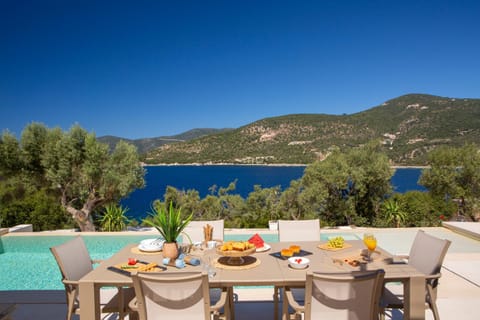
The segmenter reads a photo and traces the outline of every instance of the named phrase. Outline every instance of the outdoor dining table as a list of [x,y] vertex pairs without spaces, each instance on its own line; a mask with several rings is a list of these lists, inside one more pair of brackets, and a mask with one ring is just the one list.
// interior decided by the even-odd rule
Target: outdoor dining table
[[[356,240],[347,242],[350,247],[339,251],[323,250],[318,247],[323,242],[270,243],[271,249],[267,251],[253,254],[257,261],[254,267],[248,268],[223,267],[217,268],[214,276],[210,278],[210,284],[212,288],[227,288],[232,291],[234,286],[304,286],[306,279],[306,271],[339,272],[345,272],[359,270],[372,270],[381,268],[385,270],[385,281],[401,281],[404,285],[404,296],[405,302],[404,319],[415,320],[425,320],[425,275],[407,264],[393,263],[390,254],[378,247],[373,255],[373,261],[354,267],[344,261],[356,256],[365,248],[362,241]],[[130,258],[134,258],[149,262],[155,262],[162,266],[163,254],[143,254],[135,250],[137,244],[130,244],[104,261],[79,281],[79,298],[81,302],[80,318],[86,320],[100,320],[100,287],[119,286],[129,287],[133,286],[131,277],[126,275],[111,271],[108,267],[124,263]],[[276,254],[283,248],[287,248],[292,244],[298,244],[310,260],[309,266],[305,269],[299,270],[289,267],[288,262]],[[179,269],[169,266],[165,272],[177,272],[202,271],[202,265],[196,266],[187,265],[185,268]],[[232,306],[229,302],[226,306],[227,316]],[[276,318],[277,314],[276,309],[271,311]]]

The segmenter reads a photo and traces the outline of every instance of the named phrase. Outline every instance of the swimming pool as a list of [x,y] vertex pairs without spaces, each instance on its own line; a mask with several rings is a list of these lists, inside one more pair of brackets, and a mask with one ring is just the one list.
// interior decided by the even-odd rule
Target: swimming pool
[[[0,237],[0,265],[2,266],[0,274],[0,291],[9,290],[61,290],[64,288],[61,280],[61,274],[49,248],[65,242],[78,234],[71,235],[12,236],[4,236]],[[132,243],[139,243],[142,239],[152,238],[152,235],[147,235],[82,235],[92,258],[93,259],[107,259],[126,245]],[[225,240],[247,240],[252,234],[246,233],[244,234],[225,234]],[[278,242],[278,236],[275,234],[260,234],[266,243]],[[346,240],[352,240],[359,238],[352,234],[342,234]],[[321,240],[327,240],[328,237],[340,235],[340,234],[321,234]]]
[[[51,247],[65,242],[76,235],[66,236],[61,235],[47,236],[4,236],[0,237],[0,265],[2,266],[0,276],[0,290],[50,290],[63,289],[60,272],[54,258],[49,249]],[[152,237],[146,235],[140,236],[83,236],[92,259],[105,259],[126,245],[133,242],[138,242],[144,239]]]

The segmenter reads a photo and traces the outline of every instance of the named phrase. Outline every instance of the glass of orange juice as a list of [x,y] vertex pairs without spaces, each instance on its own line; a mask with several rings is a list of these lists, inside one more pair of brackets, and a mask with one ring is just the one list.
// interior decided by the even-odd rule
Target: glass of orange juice
[[368,250],[368,254],[366,258],[367,261],[371,261],[371,255],[375,250],[377,245],[377,241],[373,234],[369,233],[365,233],[363,239],[364,243],[366,246]]

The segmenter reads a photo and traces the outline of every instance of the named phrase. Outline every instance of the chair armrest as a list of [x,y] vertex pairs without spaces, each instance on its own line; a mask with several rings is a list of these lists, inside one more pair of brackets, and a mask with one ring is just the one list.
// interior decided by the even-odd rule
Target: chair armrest
[[73,285],[78,286],[79,282],[78,281],[70,280],[63,279],[62,282],[65,284],[69,285]]
[[304,312],[305,308],[305,307],[299,304],[295,299],[292,292],[289,287],[286,287],[284,293],[287,300],[290,306],[294,309],[296,313],[300,313]]
[[138,312],[138,305],[137,300],[138,299],[134,298],[128,303],[128,307],[133,311]]
[[219,312],[220,309],[226,304],[228,293],[227,294],[227,289],[222,289],[219,300],[213,305],[210,306],[210,310],[214,312]]
[[435,274],[425,276],[425,279],[428,280],[435,279],[439,279],[441,277],[441,273],[440,272]]

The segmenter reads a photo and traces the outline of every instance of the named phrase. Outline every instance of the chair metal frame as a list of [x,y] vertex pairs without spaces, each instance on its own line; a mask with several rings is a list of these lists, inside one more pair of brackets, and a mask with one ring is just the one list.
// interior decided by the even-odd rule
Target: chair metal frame
[[[59,267],[65,289],[67,305],[67,320],[71,320],[74,314],[79,314],[80,310],[80,303],[78,299],[79,280],[89,272],[93,270],[93,264],[98,263],[100,261],[92,260],[82,237],[78,236],[62,244],[49,248],[54,257]],[[123,288],[119,287],[117,293],[103,306],[102,311],[108,313],[119,312],[119,319],[123,319],[126,314],[131,313],[132,318],[136,316],[128,308],[128,302],[134,297],[134,293],[133,289]]]

